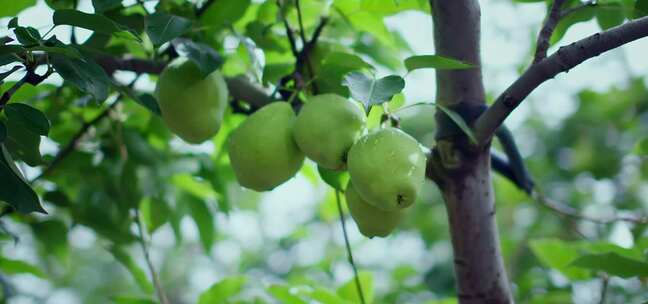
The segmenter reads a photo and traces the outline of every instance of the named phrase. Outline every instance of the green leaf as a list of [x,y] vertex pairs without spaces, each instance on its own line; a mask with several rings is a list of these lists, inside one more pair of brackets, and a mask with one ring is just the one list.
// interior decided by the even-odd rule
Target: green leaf
[[3,273],[10,274],[19,274],[28,273],[41,278],[45,278],[45,274],[37,267],[23,261],[10,259],[4,257],[0,257],[0,269]]
[[4,1],[0,7],[0,17],[11,16],[15,16],[23,10],[36,4],[36,0],[12,0],[10,1]]
[[392,75],[376,80],[375,78],[371,79],[364,74],[359,72],[351,72],[344,77],[343,84],[349,88],[352,97],[362,103],[365,107],[366,112],[368,113],[371,106],[390,101],[393,96],[401,92],[405,85],[404,79],[396,75]]
[[206,44],[194,42],[190,40],[184,40],[180,46],[179,51],[184,52],[189,59],[196,63],[200,70],[203,77],[207,77],[207,76],[221,67],[224,62],[223,58],[212,48]]
[[112,301],[116,304],[155,304],[159,303],[154,300],[147,298],[136,297],[122,296],[117,296],[112,298]]
[[20,103],[11,103],[5,106],[5,113],[9,120],[15,121],[19,125],[39,135],[47,136],[50,128],[50,122],[43,112],[26,104]]
[[634,16],[635,18],[639,18],[648,15],[648,0],[636,0],[634,8]]
[[596,12],[596,7],[585,7],[574,12],[561,19],[559,23],[557,24],[553,33],[550,39],[550,44],[553,45],[560,41],[571,26],[577,23],[584,22],[591,20],[595,16]]
[[405,59],[404,63],[409,73],[410,72],[417,69],[428,68],[448,70],[459,69],[465,69],[472,68],[473,65],[454,59],[441,56],[437,55],[421,55],[417,56],[412,56]]
[[215,229],[212,214],[204,200],[198,198],[189,194],[181,195],[181,199],[189,206],[190,213],[198,229],[202,245],[203,245],[205,252],[210,252],[215,236]]
[[18,17],[13,17],[9,22],[7,26],[10,29],[17,28],[19,26],[18,21]]
[[165,200],[151,199],[143,199],[139,207],[141,215],[142,220],[146,227],[148,232],[152,233],[158,228],[167,222],[168,222],[170,215],[169,215],[172,211],[168,205]]
[[76,2],[75,0],[45,0],[45,1],[49,7],[56,10],[57,9],[73,9]]
[[146,32],[154,45],[158,46],[173,39],[182,35],[191,29],[192,25],[192,21],[182,17],[158,12],[147,17],[146,22]]
[[45,213],[37,195],[34,191],[24,180],[22,175],[15,166],[11,157],[5,148],[3,144],[0,144],[0,186],[0,200],[4,201],[13,207],[18,211],[22,213],[39,212]]
[[61,10],[56,10],[53,15],[53,21],[55,25],[67,25],[74,26],[105,34],[112,34],[129,30],[127,28],[102,15],[85,13],[77,10],[67,9],[63,9]]
[[5,146],[12,156],[18,160],[21,160],[31,166],[36,166],[42,164],[43,162],[40,152],[40,143],[41,139],[39,135],[24,127],[18,120],[13,119],[9,119],[6,121],[7,133],[7,137],[5,141]]
[[318,171],[322,180],[335,189],[339,191],[344,192],[344,191],[349,179],[349,175],[347,171],[337,171],[324,168],[318,165]]
[[472,130],[461,116],[455,112],[444,106],[438,103],[435,103],[436,107],[437,107],[447,115],[468,137],[472,143],[477,144],[477,141],[473,131]]
[[139,94],[134,90],[128,87],[124,86],[120,86],[118,89],[136,102],[154,114],[160,116],[161,112],[159,105],[155,97],[151,94],[147,93],[143,93]]
[[5,140],[7,137],[7,130],[5,125],[4,122],[0,121],[0,144],[2,144]]
[[531,249],[543,265],[556,269],[572,280],[583,280],[591,277],[590,272],[584,269],[570,267],[571,263],[577,259],[580,255],[578,245],[569,243],[556,239],[541,239],[539,240],[532,240],[529,244]]
[[71,58],[81,59],[83,57],[80,53],[76,48],[72,47],[60,47],[40,46],[36,46],[28,48],[29,51],[43,51],[51,54],[53,54],[51,53],[64,55]]
[[607,4],[609,5],[597,7],[596,15],[596,19],[601,29],[606,30],[619,25],[622,24],[625,19],[624,11],[620,4],[611,5],[613,4]]
[[67,260],[69,256],[68,228],[64,222],[56,219],[51,219],[31,224],[31,228],[34,236],[42,246],[43,253],[57,257],[62,262]]
[[232,25],[244,15],[251,3],[251,0],[219,0],[210,5],[200,19],[202,23],[217,30],[227,26]]
[[288,286],[278,285],[272,285],[266,289],[268,292],[281,303],[286,304],[307,304],[308,302],[302,298],[299,294],[295,289]]
[[229,303],[228,299],[239,294],[247,280],[246,276],[234,276],[225,278],[217,283],[214,284],[208,289],[199,295],[198,304],[208,304],[225,303]]
[[644,156],[648,156],[648,137],[647,137],[640,140],[636,143],[635,148],[634,150],[636,154]]
[[103,69],[96,63],[88,59],[83,60],[68,58],[60,55],[52,54],[51,57],[51,62],[56,71],[66,81],[70,82],[82,91],[92,96],[97,102],[103,102],[108,96],[110,84],[110,80]]
[[31,27],[19,27],[14,28],[14,33],[18,41],[19,42],[24,45],[32,45],[39,44],[42,38],[39,32],[35,28]]
[[[374,292],[373,275],[369,272],[361,271],[358,276],[362,289],[363,297],[366,303],[370,303],[374,302]],[[337,293],[343,298],[351,301],[355,303],[360,303],[360,298],[356,284],[355,277],[348,281],[338,288]]]
[[153,294],[154,288],[152,284],[149,280],[144,270],[138,266],[131,256],[120,247],[114,244],[110,249],[110,251],[117,261],[121,263],[131,274],[141,289],[148,294]]
[[110,10],[121,7],[122,5],[122,0],[92,0],[92,3],[95,10],[95,12],[101,13]]
[[609,252],[602,254],[588,254],[580,257],[571,263],[572,266],[598,271],[606,272],[606,273],[624,278],[639,277],[648,277],[648,263],[638,260],[628,258],[613,252]]

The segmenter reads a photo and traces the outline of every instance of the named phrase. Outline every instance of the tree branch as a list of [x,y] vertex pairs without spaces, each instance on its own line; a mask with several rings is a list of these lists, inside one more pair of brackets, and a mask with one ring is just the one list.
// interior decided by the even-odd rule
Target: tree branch
[[561,20],[561,8],[565,0],[555,0],[552,5],[548,14],[546,17],[541,30],[539,33],[536,44],[536,49],[534,58],[533,62],[534,64],[540,61],[546,57],[548,49],[550,45],[550,39],[557,23]]
[[531,66],[508,88],[500,95],[492,106],[482,115],[478,118],[475,124],[475,134],[479,143],[483,145],[491,139],[496,130],[511,113],[530,93],[544,82],[562,72],[567,71],[589,59],[633,41],[648,36],[648,16],[646,16],[629,22],[600,33],[595,34],[571,44],[560,48],[557,52],[535,64]]
[[547,197],[541,191],[535,190],[531,197],[536,201],[545,207],[563,216],[579,220],[587,221],[599,224],[610,224],[618,222],[627,222],[637,224],[644,224],[648,223],[648,217],[642,217],[615,216],[607,218],[597,218],[588,216],[581,214],[578,210],[567,205],[551,199]]

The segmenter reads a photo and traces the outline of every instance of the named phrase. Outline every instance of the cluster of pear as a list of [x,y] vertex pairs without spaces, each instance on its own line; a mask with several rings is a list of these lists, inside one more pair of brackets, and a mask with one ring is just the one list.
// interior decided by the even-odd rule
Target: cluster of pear
[[299,171],[306,155],[323,168],[334,170],[348,170],[350,177],[345,194],[350,213],[362,234],[368,237],[385,237],[399,224],[403,209],[413,204],[424,181],[426,158],[417,141],[397,128],[382,128],[366,133],[366,115],[359,105],[335,94],[323,94],[309,98],[297,116],[287,102],[273,102],[250,116],[236,129],[231,133],[227,145],[230,161],[239,182],[242,186],[258,191],[270,190],[291,178]]
[[[424,180],[426,161],[424,153],[416,140],[399,129],[389,127],[366,131],[366,114],[358,104],[336,94],[324,94],[310,97],[297,116],[288,102],[274,102],[253,113],[230,134],[227,145],[230,161],[238,181],[242,186],[258,191],[268,191],[290,179],[300,170],[306,156],[316,162],[320,167],[337,171],[348,170],[350,178],[345,194],[350,213],[362,234],[368,237],[385,237],[399,224],[404,209],[413,204]],[[179,58],[172,61],[161,74],[156,87],[156,93],[163,120],[170,130],[189,143],[200,143],[214,136],[220,128],[227,104],[228,92],[225,80],[217,70],[204,77],[195,63],[185,58]]]

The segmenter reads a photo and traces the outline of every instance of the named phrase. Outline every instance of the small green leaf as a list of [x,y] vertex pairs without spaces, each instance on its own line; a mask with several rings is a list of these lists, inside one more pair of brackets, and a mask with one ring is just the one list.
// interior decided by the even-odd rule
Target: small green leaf
[[191,29],[192,25],[191,20],[177,16],[158,12],[147,17],[146,22],[146,32],[154,45],[158,46],[173,39],[182,35]]
[[648,156],[648,137],[647,137],[640,140],[636,143],[635,148],[634,150],[636,154],[644,156]]
[[139,207],[141,214],[142,220],[146,227],[148,232],[152,233],[158,228],[167,222],[168,222],[170,215],[169,215],[172,211],[168,205],[164,200],[152,199],[143,199]]
[[[373,275],[369,272],[361,271],[358,276],[362,289],[363,297],[366,303],[373,303],[374,299],[374,292]],[[354,303],[360,303],[360,297],[358,293],[357,283],[354,277],[342,285],[337,291],[338,295],[343,298],[351,301]]]
[[131,256],[120,247],[114,244],[110,249],[110,251],[118,262],[120,262],[131,274],[135,280],[142,290],[148,294],[153,294],[154,288],[152,284],[149,280],[144,270],[138,266]]
[[12,0],[10,1],[3,1],[2,5],[0,5],[0,17],[11,16],[15,16],[19,14],[23,10],[27,8],[35,5],[37,1],[35,0]]
[[74,26],[90,30],[95,32],[107,34],[112,34],[129,30],[125,27],[118,24],[109,18],[102,15],[85,13],[77,10],[69,9],[62,9],[60,10],[56,10],[53,15],[53,21],[55,25],[67,25]]
[[435,103],[435,105],[449,117],[460,128],[469,138],[472,143],[477,144],[477,141],[473,131],[472,130],[461,116],[455,112],[446,107],[441,105],[442,104]]
[[45,274],[41,270],[35,266],[23,261],[10,259],[2,257],[0,257],[0,269],[3,273],[10,274],[17,274],[28,273],[41,278],[45,278]]
[[288,286],[278,285],[272,285],[267,288],[268,293],[269,293],[281,303],[290,304],[307,304],[308,302],[303,299],[295,289]]
[[3,144],[0,144],[0,186],[0,200],[4,201],[13,207],[18,211],[22,213],[39,212],[45,213],[37,195],[34,191],[24,180],[22,175],[15,165],[11,157],[5,148]]
[[194,42],[187,39],[180,44],[179,51],[184,52],[186,57],[193,61],[199,68],[203,77],[207,76],[216,70],[221,67],[224,62],[223,58],[212,48],[206,44]]
[[375,78],[371,79],[364,74],[359,72],[351,72],[344,77],[343,84],[349,88],[352,97],[362,103],[365,107],[366,112],[368,113],[371,106],[390,101],[393,96],[401,92],[405,85],[404,79],[396,75],[392,75],[376,80]]
[[26,45],[35,45],[40,43],[42,37],[39,32],[35,28],[31,27],[19,27],[14,28],[14,33],[17,39],[21,44]]
[[580,257],[571,263],[572,266],[598,271],[606,272],[606,273],[624,278],[639,277],[648,277],[648,263],[638,260],[628,258],[612,252],[601,254],[588,254]]
[[550,39],[550,44],[553,45],[560,41],[567,31],[571,26],[577,23],[584,22],[591,20],[595,16],[596,12],[596,7],[585,7],[577,10],[561,19],[559,23],[557,24],[553,33]]
[[324,168],[318,165],[318,171],[322,180],[335,189],[339,191],[344,192],[344,191],[349,179],[349,175],[347,171],[337,171]]
[[151,94],[147,93],[143,93],[139,94],[132,89],[128,87],[124,86],[117,87],[122,93],[126,95],[132,99],[137,103],[141,105],[153,113],[157,115],[161,115],[161,111],[158,103],[155,97]]
[[57,54],[51,54],[51,62],[55,69],[64,80],[70,82],[82,91],[90,95],[98,102],[103,102],[108,96],[110,84],[110,80],[101,66],[87,58],[84,60],[68,58]]
[[577,259],[580,255],[578,245],[566,242],[556,239],[540,239],[536,240],[532,240],[529,245],[532,251],[543,265],[556,269],[572,280],[581,280],[591,278],[590,271],[573,267],[570,267],[571,263]]
[[50,122],[42,111],[23,103],[11,103],[5,106],[5,113],[8,119],[13,121],[36,134],[46,136],[49,132],[50,126]]
[[441,56],[437,55],[421,55],[417,56],[412,56],[405,59],[404,63],[409,73],[410,72],[417,69],[429,68],[447,70],[461,69],[465,69],[472,68],[473,65],[454,59]]
[[7,149],[15,159],[24,161],[26,163],[31,166],[41,165],[43,161],[39,148],[41,139],[39,135],[26,128],[17,120],[13,119],[10,119],[5,122],[7,129],[7,137],[4,143]]
[[223,279],[217,283],[214,284],[208,289],[199,295],[198,304],[226,303],[228,303],[230,298],[238,294],[242,289],[247,280],[246,276],[231,276]]

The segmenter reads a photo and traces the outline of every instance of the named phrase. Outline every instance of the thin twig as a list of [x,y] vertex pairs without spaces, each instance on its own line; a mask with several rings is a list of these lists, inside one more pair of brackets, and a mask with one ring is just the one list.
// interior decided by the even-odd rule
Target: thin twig
[[607,274],[603,274],[601,284],[602,284],[601,289],[599,304],[604,304],[606,301],[607,292],[609,284],[609,277]]
[[279,15],[283,22],[287,37],[290,45],[291,51],[294,57],[297,58],[299,57],[299,52],[297,48],[296,42],[293,31],[284,14],[283,13],[283,7],[281,1],[282,0],[277,0],[277,5],[279,9]]
[[139,237],[138,239],[140,244],[149,270],[152,277],[153,283],[159,300],[161,304],[170,304],[166,296],[158,275],[152,262],[150,256],[149,247],[148,249],[146,238],[146,233],[143,227],[138,207],[135,209],[136,224],[139,233]]
[[586,1],[577,6],[567,9],[561,12],[561,14],[560,18],[563,18],[582,9],[589,7],[601,5],[596,2],[598,1]]
[[28,78],[28,74],[24,74],[26,75],[22,78],[6,91],[4,92],[0,98],[0,111],[1,111],[11,98],[13,94],[25,84],[27,83]]
[[577,210],[565,204],[558,202],[547,197],[540,191],[536,189],[531,196],[538,202],[549,209],[561,215],[580,220],[588,221],[599,224],[609,224],[617,222],[628,222],[636,224],[644,224],[648,223],[648,217],[639,217],[617,216],[606,218],[596,218],[584,215]]
[[349,262],[353,270],[355,278],[355,282],[357,290],[360,300],[361,304],[366,304],[364,297],[362,286],[360,280],[358,271],[354,261],[352,251],[348,237],[344,216],[342,209],[340,197],[340,191],[336,189],[335,193],[337,206],[340,218],[346,249]]
[[545,19],[541,30],[538,35],[536,45],[536,49],[534,58],[533,62],[534,64],[544,59],[547,55],[547,51],[549,47],[551,37],[553,32],[561,17],[562,6],[565,0],[555,0],[552,5],[549,12]]

